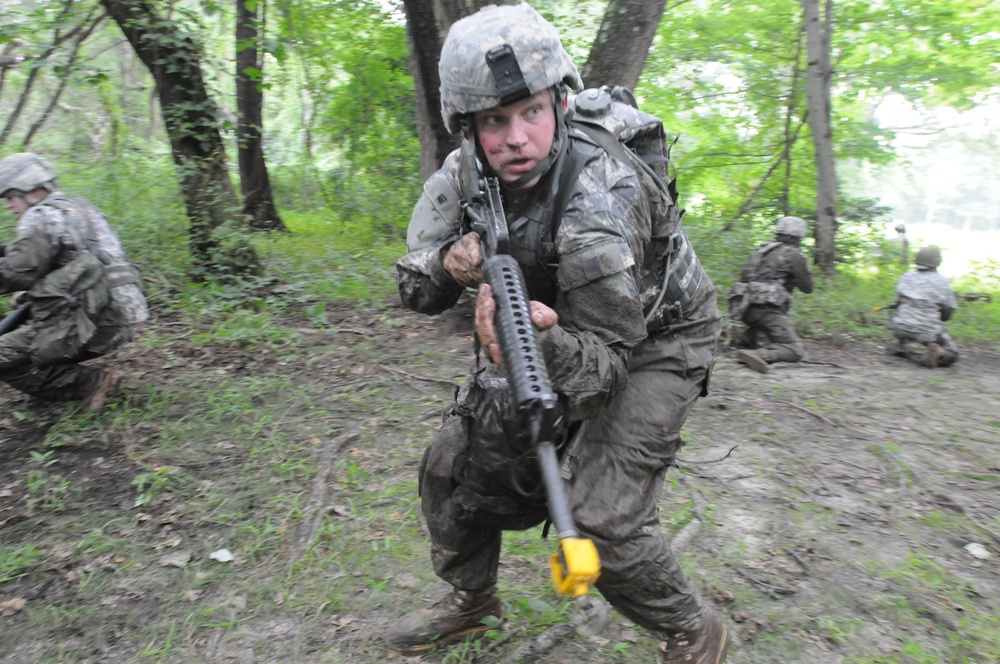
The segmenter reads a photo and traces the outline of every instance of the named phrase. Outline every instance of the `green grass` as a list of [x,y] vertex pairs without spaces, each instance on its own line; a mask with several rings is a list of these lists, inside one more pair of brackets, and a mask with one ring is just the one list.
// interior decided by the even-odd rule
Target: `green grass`
[[[166,325],[148,329],[121,355],[128,362],[157,358],[147,373],[134,371],[121,395],[104,412],[84,416],[74,410],[20,408],[6,414],[16,425],[37,435],[19,459],[24,471],[12,488],[33,501],[30,522],[5,528],[0,554],[0,596],[35,579],[65,593],[56,599],[31,601],[0,634],[0,649],[12,644],[19,629],[41,634],[41,662],[92,660],[92,643],[62,637],[92,633],[95,624],[117,630],[118,645],[142,662],[193,662],[209,640],[246,632],[264,650],[269,619],[284,618],[300,629],[290,653],[309,649],[316,661],[383,661],[385,653],[373,631],[437,595],[441,584],[432,571],[417,493],[416,465],[440,418],[420,415],[441,410],[452,400],[451,389],[379,370],[394,359],[399,314],[387,304],[395,298],[394,261],[405,251],[402,241],[362,221],[342,220],[317,212],[285,212],[291,233],[262,234],[253,240],[267,267],[266,276],[228,284],[185,283],[184,221],[161,186],[151,190],[167,211],[161,229],[152,211],[128,216],[123,189],[104,197],[124,225],[123,239],[134,244],[150,279],[153,308]],[[973,588],[920,551],[896,568],[872,565],[871,575],[970,605],[960,634],[948,634],[943,652],[930,651],[924,639],[901,640],[898,653],[874,653],[860,664],[996,660],[1000,625],[977,606]],[[835,280],[808,296],[797,295],[793,313],[806,338],[876,341],[889,338],[885,318],[869,310],[890,300],[896,275],[845,267]],[[500,585],[515,645],[568,618],[573,606],[552,592],[547,560],[556,546],[536,529],[504,534]],[[802,632],[818,633],[831,644],[850,644],[863,625],[845,617],[788,619],[787,603],[764,597],[753,587],[733,585],[730,611],[770,619],[772,627],[754,643],[755,652],[796,655]],[[701,586],[711,586],[735,565],[766,563],[769,555],[738,539],[724,557],[693,547],[683,553],[683,564]],[[964,303],[949,327],[961,344],[996,344],[997,302]],[[765,443],[768,451],[802,450],[801,441],[788,439],[776,411],[739,406],[739,417],[754,422],[747,440]],[[666,533],[676,533],[697,516],[694,500],[670,501],[698,479],[671,472],[661,520]],[[586,644],[603,662],[647,660],[656,640],[643,632],[601,645]],[[727,276],[749,247],[730,238],[702,254],[723,295]],[[444,380],[461,375],[464,359],[431,349],[406,371]],[[798,488],[788,524],[798,528],[835,517],[832,509]],[[503,637],[498,630],[482,642],[458,645],[427,658],[434,662],[470,662]],[[86,502],[92,488],[70,473],[75,464],[101,469],[100,480],[117,489],[105,503]],[[942,534],[969,526],[961,516],[930,510],[914,521]],[[905,599],[895,594],[888,611],[905,625],[924,628],[928,621]],[[815,390],[799,405],[835,417],[838,390]],[[323,468],[323,447],[350,430],[358,438]],[[717,535],[711,491],[724,489],[705,482],[703,533]],[[370,335],[338,333],[338,316],[353,316]],[[887,441],[872,443],[869,452],[885,462],[899,449]],[[162,557],[183,551],[191,554],[185,568],[163,568]],[[315,481],[327,469],[322,506],[310,503]],[[233,564],[214,562],[207,554],[223,547],[237,555]],[[294,537],[315,522],[317,528],[299,553]],[[771,398],[795,400],[794,390],[772,389]],[[927,390],[946,386],[942,376],[927,376]],[[368,633],[354,634],[350,626],[369,619]],[[681,452],[697,459],[699,437]]]

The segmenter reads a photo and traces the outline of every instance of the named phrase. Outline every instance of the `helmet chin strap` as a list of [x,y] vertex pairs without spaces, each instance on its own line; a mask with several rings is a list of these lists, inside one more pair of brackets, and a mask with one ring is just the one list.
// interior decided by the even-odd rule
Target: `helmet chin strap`
[[[567,120],[566,115],[563,111],[563,100],[566,94],[562,85],[554,87],[554,109],[556,120],[556,129],[550,149],[547,155],[528,171],[512,182],[500,181],[504,187],[515,190],[524,189],[530,182],[543,175],[552,167],[566,142],[567,128]],[[464,135],[473,139],[477,155],[486,170],[495,175],[483,150],[470,121],[464,118],[461,122]]]

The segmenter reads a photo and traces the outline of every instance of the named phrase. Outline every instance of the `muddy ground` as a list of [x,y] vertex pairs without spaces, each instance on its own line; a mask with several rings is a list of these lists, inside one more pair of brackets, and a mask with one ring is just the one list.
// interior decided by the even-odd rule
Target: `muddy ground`
[[[335,312],[325,328],[295,322],[296,339],[281,353],[196,344],[171,321],[154,322],[141,341],[118,355],[127,375],[111,409],[89,420],[67,406],[41,405],[0,386],[0,542],[0,662],[377,662],[390,660],[379,639],[392,619],[441,592],[430,568],[415,495],[415,462],[471,356],[467,314],[431,319],[390,308],[377,317]],[[810,361],[756,375],[721,352],[709,396],[699,401],[684,431],[688,444],[661,501],[665,528],[678,545],[683,564],[733,627],[730,663],[983,663],[1000,661],[1000,358],[994,349],[966,349],[956,366],[932,371],[885,354],[879,345],[842,339],[805,339]],[[505,632],[477,647],[458,646],[411,661],[468,662],[652,662],[656,641],[618,617],[597,640],[553,629],[571,615],[547,587],[543,556],[550,548],[533,533],[517,539],[503,555],[501,590],[511,615]],[[259,412],[223,411],[201,440],[178,441],[171,431],[200,408],[204,382],[224,379],[260,390]],[[149,482],[166,463],[183,469],[185,478],[137,507],[135,478],[144,472]],[[226,440],[226,426],[269,440],[267,449]],[[229,542],[237,561],[225,571],[205,554]],[[49,493],[28,489],[43,465],[47,474]],[[288,381],[271,395],[259,385],[268,377]],[[11,562],[13,551],[36,550],[25,563]],[[261,411],[281,410],[262,425]]]

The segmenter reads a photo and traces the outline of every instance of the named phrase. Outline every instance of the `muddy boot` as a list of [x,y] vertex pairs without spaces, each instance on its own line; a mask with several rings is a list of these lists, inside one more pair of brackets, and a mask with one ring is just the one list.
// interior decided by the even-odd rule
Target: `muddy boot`
[[895,345],[891,345],[887,348],[887,352],[891,355],[902,358],[908,358],[909,354],[907,350],[905,342],[899,340]]
[[391,627],[385,640],[389,649],[404,655],[416,655],[431,650],[440,644],[462,640],[467,637],[479,638],[492,626],[483,623],[483,619],[491,616],[499,620],[502,616],[501,602],[495,594],[495,587],[478,592],[455,590],[429,607],[414,611],[402,617]]
[[937,368],[939,365],[939,360],[945,353],[943,348],[938,343],[929,343],[926,347],[925,351],[921,359],[921,363],[924,367],[931,368]]
[[769,364],[753,350],[738,350],[736,354],[737,361],[744,364],[753,370],[760,373],[765,374],[769,372]]
[[118,370],[97,368],[89,371],[84,390],[83,404],[80,412],[91,413],[99,411],[103,406],[110,392],[120,380],[121,374]]
[[694,631],[662,634],[666,638],[660,645],[658,656],[658,664],[720,664],[725,661],[730,639],[728,629],[718,611],[705,603],[703,607],[701,626]]

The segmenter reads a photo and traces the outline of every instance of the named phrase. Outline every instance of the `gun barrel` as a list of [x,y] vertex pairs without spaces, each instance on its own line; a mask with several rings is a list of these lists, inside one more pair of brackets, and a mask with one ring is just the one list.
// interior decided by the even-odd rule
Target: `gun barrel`
[[30,316],[31,302],[25,302],[17,307],[14,311],[7,315],[0,323],[0,335],[5,334],[17,328]]

